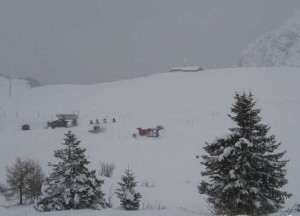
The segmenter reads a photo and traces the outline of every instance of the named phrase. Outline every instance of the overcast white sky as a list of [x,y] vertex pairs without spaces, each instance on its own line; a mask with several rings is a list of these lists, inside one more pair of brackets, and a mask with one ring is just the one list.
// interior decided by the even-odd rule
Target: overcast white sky
[[0,73],[14,77],[23,76],[31,76],[46,84],[78,83],[85,84],[96,83],[130,78],[168,71],[171,66],[197,65],[206,69],[230,67],[236,64],[241,51],[250,43],[267,32],[280,26],[296,12],[300,10],[300,0],[294,0],[96,0],[0,0]]

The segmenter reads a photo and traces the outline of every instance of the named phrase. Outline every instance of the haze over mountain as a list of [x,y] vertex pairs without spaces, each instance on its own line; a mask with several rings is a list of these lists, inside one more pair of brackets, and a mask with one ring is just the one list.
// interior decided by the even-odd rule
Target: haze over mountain
[[244,50],[242,55],[240,58],[238,65],[242,67],[300,67],[300,14],[293,17],[286,22],[279,28],[275,30],[268,33],[251,44]]
[[56,1],[34,0],[0,0],[0,73],[14,78],[23,77],[31,77],[39,81],[43,84],[60,84],[69,83],[88,84],[132,78],[168,71],[170,67],[191,66],[199,66],[206,69],[231,67],[236,64],[240,54],[245,47],[263,34],[277,28],[292,15],[295,11],[300,9],[300,0],[270,0],[258,1],[214,0],[153,0],[149,1],[131,0],[101,0],[93,1],[71,0]]

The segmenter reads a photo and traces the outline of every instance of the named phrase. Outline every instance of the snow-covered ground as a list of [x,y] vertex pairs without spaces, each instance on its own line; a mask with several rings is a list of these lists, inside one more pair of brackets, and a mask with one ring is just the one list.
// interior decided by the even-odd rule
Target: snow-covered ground
[[[116,167],[112,178],[105,178],[104,191],[108,196],[110,188],[114,189],[118,187],[117,183],[128,166],[133,170],[139,183],[137,190],[142,194],[141,206],[164,207],[164,210],[142,210],[135,212],[127,212],[121,209],[117,197],[113,197],[113,208],[99,211],[87,210],[41,213],[35,212],[32,206],[18,206],[8,207],[4,199],[0,199],[0,216],[47,215],[51,216],[70,215],[121,215],[167,215],[181,216],[196,215],[207,215],[205,196],[198,194],[197,187],[202,178],[200,174],[202,168],[195,156],[205,154],[202,148],[205,142],[227,133],[233,123],[227,116],[230,110],[235,92],[252,91],[258,105],[262,110],[263,123],[272,126],[270,132],[276,136],[276,140],[282,142],[280,150],[288,150],[285,159],[289,159],[287,176],[290,183],[283,189],[294,194],[286,203],[287,208],[300,201],[299,183],[300,179],[299,171],[300,117],[300,77],[299,68],[239,68],[235,69],[208,70],[195,73],[167,73],[129,80],[93,85],[62,85],[44,86],[31,89],[23,82],[14,83],[10,97],[6,79],[0,77],[0,182],[5,183],[6,167],[13,164],[17,156],[38,160],[47,174],[50,170],[47,162],[56,162],[52,152],[62,146],[64,134],[70,129],[76,134],[82,146],[86,147],[91,169],[100,170],[100,162],[114,163]],[[57,113],[71,113],[74,111],[79,112],[79,127],[67,128],[46,129],[46,122],[56,118]],[[147,128],[162,124],[165,128],[159,138],[140,137],[132,138],[132,134],[138,132],[136,127]],[[99,134],[89,133],[90,128],[89,121],[106,118],[108,124],[100,124],[107,129]],[[31,125],[31,131],[19,130],[24,122]],[[144,187],[145,183],[149,183],[152,187]],[[116,123],[112,123],[112,118],[116,118]]]

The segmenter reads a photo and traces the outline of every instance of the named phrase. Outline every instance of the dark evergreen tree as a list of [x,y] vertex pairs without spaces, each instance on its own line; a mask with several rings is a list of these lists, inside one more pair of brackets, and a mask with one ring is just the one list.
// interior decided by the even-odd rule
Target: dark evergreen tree
[[120,188],[116,190],[116,193],[118,197],[120,200],[122,206],[127,210],[138,210],[139,206],[140,198],[142,197],[141,194],[135,191],[135,187],[137,186],[137,181],[136,183],[135,178],[131,170],[129,168],[125,170],[125,175],[123,175],[121,179],[122,181],[118,183],[120,186]]
[[235,94],[235,103],[231,109],[232,114],[228,116],[235,122],[237,126],[230,129],[231,133],[225,136],[216,138],[212,143],[206,143],[204,149],[208,155],[203,155],[201,163],[207,169],[200,174],[208,177],[209,181],[202,181],[198,188],[200,193],[208,195],[208,201],[216,212],[216,214],[231,215],[237,215],[241,214],[250,215],[262,215],[272,213],[278,211],[286,201],[284,200],[292,195],[280,190],[287,183],[285,167],[288,161],[281,159],[286,152],[275,152],[281,144],[275,141],[275,135],[267,136],[270,127],[261,123],[260,109],[255,108],[255,102],[251,93],[247,94]]
[[36,203],[35,208],[39,211],[65,210],[74,209],[82,209],[86,208],[95,209],[100,209],[106,207],[106,203],[104,197],[104,193],[100,190],[104,180],[98,180],[93,169],[91,172],[87,167],[90,162],[86,159],[85,153],[86,149],[79,147],[80,141],[78,141],[76,137],[70,130],[66,135],[63,145],[66,146],[62,149],[54,151],[54,156],[60,161],[56,164],[49,164],[52,168],[52,172],[48,178],[42,188],[42,195]]

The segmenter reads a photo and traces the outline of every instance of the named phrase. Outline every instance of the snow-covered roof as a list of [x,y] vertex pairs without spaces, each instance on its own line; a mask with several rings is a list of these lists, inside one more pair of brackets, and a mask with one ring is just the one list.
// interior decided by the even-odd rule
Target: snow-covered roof
[[79,118],[78,117],[78,115],[74,114],[56,114],[56,116],[58,119],[71,120]]
[[169,72],[192,72],[203,71],[203,68],[199,66],[186,66],[182,67],[173,67],[169,69]]

